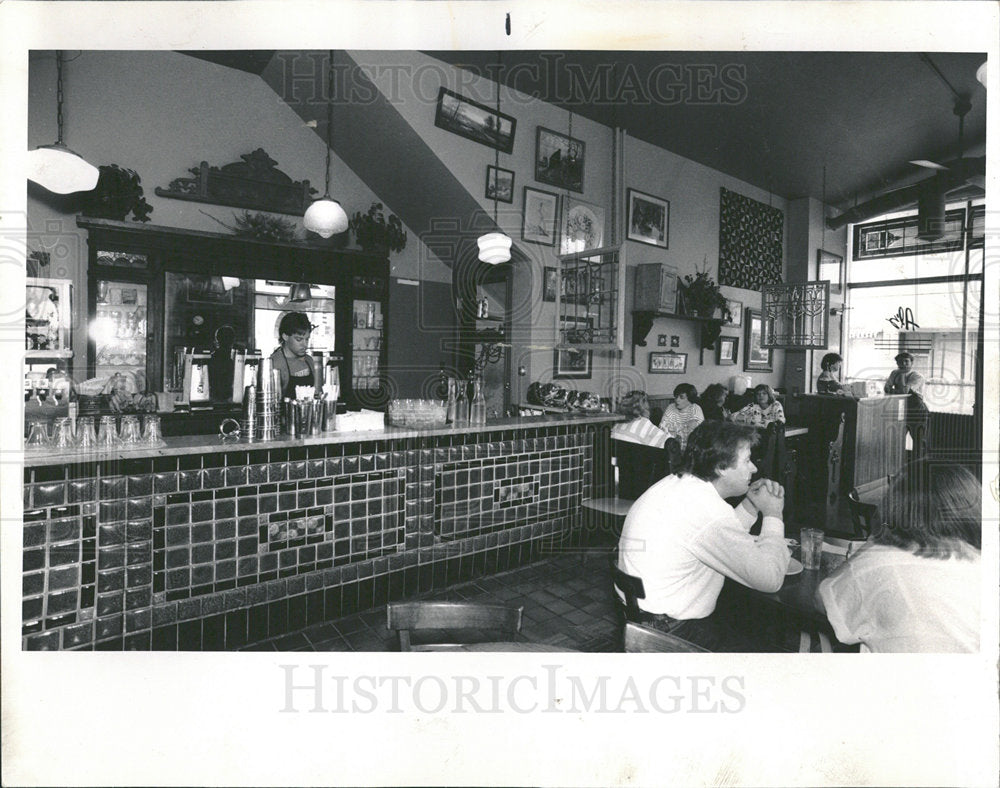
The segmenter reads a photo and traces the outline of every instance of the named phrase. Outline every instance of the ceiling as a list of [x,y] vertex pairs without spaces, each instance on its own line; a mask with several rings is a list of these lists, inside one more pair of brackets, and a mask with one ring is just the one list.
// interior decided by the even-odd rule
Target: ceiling
[[[981,53],[718,52],[542,51],[509,51],[502,54],[504,82],[511,87],[609,126],[622,126],[630,135],[787,198],[812,197],[843,208],[872,194],[927,177],[930,172],[907,163],[914,159],[946,161],[958,155],[958,119],[953,113],[956,93],[970,97],[972,108],[965,118],[964,151],[982,153],[986,129],[985,89],[975,79],[976,68],[987,58]],[[264,73],[273,51],[187,52],[193,56],[260,75]],[[483,74],[495,74],[496,51],[430,51],[432,57]]]

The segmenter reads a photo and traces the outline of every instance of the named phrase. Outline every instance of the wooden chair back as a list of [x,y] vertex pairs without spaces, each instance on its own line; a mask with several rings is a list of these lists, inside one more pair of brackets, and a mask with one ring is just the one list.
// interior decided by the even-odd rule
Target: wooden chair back
[[[434,630],[491,630],[506,635],[517,635],[521,630],[523,607],[481,604],[427,601],[417,602],[391,603],[387,607],[387,628],[398,633],[400,651],[412,651],[411,633],[415,631]],[[449,633],[442,632],[446,640]]]
[[848,496],[848,507],[855,532],[865,539],[869,537],[884,505],[884,498],[889,486],[890,477],[886,476],[856,487],[851,490]]
[[624,651],[628,653],[708,653],[708,650],[691,642],[665,632],[640,625],[630,621],[625,623],[624,636]]
[[641,616],[641,611],[636,600],[645,598],[645,592],[642,579],[625,572],[618,567],[616,558],[612,555],[611,562],[612,574],[614,586],[621,591],[625,599],[625,616],[627,621],[638,622]]
[[612,439],[612,450],[618,470],[618,497],[634,500],[641,496],[648,488],[675,470],[672,466],[670,450],[665,446],[660,448]]

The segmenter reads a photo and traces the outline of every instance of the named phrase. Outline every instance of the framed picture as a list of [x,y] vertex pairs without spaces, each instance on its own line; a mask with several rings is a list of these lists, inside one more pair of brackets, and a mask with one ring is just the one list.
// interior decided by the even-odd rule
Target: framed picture
[[548,302],[555,302],[556,298],[557,276],[557,268],[547,266],[543,268],[543,301]]
[[730,325],[736,327],[742,326],[743,322],[743,302],[738,301],[736,300],[726,299],[728,308],[730,313],[730,319],[726,325]]
[[[557,379],[590,379],[592,372],[592,361],[593,351],[589,349],[566,349],[554,348],[553,377]],[[560,335],[566,342],[581,341],[589,341],[589,332],[592,327],[592,318],[565,316],[560,318]]]
[[581,193],[583,192],[585,156],[585,142],[539,126],[537,129],[535,167],[535,181]]
[[686,372],[688,354],[669,351],[665,352],[653,351],[648,354],[648,371],[652,374],[682,374]]
[[773,371],[772,364],[772,349],[761,348],[762,328],[762,314],[760,310],[746,308],[745,313],[744,339],[745,349],[744,363],[743,367],[745,371],[759,370],[769,372]]
[[842,293],[843,277],[843,257],[818,248],[817,253],[817,275],[816,279],[820,281],[827,280],[830,282],[830,292],[836,294]]
[[670,205],[669,201],[631,189],[627,189],[627,239],[659,247],[665,249],[669,248],[669,217]]
[[603,207],[570,197],[563,199],[560,244],[560,254],[576,253],[601,248],[603,241],[605,212]]
[[717,341],[717,365],[735,365],[737,362],[738,353],[739,337],[735,337],[721,336]]
[[589,267],[584,265],[563,269],[561,280],[560,300],[565,303],[589,303],[590,292]]
[[525,186],[524,191],[522,222],[522,240],[555,247],[557,228],[558,205],[559,201],[556,194]]
[[500,202],[513,203],[514,185],[515,175],[514,171],[496,167],[492,165],[487,165],[485,193],[486,199],[491,200],[496,199]]
[[470,100],[441,86],[439,93],[435,118],[435,126],[508,154],[512,152],[516,126],[516,119],[489,107]]

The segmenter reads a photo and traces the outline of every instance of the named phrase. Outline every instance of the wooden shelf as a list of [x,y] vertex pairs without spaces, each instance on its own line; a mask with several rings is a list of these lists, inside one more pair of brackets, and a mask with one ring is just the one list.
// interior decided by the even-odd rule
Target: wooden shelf
[[73,358],[73,350],[25,350],[25,359],[32,360],[64,359]]
[[636,346],[646,347],[648,334],[657,318],[694,322],[700,324],[700,350],[709,349],[713,347],[721,332],[722,327],[725,321],[721,318],[709,318],[692,315],[684,315],[661,311],[633,310],[632,315],[632,365],[635,365],[635,350]]

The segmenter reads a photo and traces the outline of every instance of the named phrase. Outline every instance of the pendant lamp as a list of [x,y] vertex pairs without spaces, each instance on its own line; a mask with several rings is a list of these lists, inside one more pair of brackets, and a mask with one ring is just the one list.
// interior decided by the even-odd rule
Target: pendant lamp
[[333,60],[333,50],[329,54],[327,124],[327,140],[325,182],[325,188],[323,197],[313,202],[306,211],[304,217],[304,225],[306,229],[316,233],[325,239],[348,229],[348,217],[340,203],[330,197],[330,168],[332,137],[333,81],[334,77]]
[[294,303],[300,303],[311,300],[312,297],[310,285],[305,282],[300,282],[290,286],[288,300]]
[[96,187],[100,174],[98,168],[90,164],[66,146],[63,140],[64,125],[63,110],[63,54],[61,50],[56,52],[57,82],[57,140],[54,144],[41,146],[27,153],[28,178],[49,191],[59,194],[68,194],[84,191],[90,191]]
[[[513,240],[499,229],[496,231],[487,233],[479,237],[477,241],[479,248],[479,260],[488,264],[494,265],[509,261],[511,257],[510,251]],[[494,224],[497,224],[498,184],[497,180],[499,176],[499,148],[495,146],[493,216]],[[501,128],[500,103],[500,52],[498,52],[497,92],[496,97],[496,129],[499,136]]]

